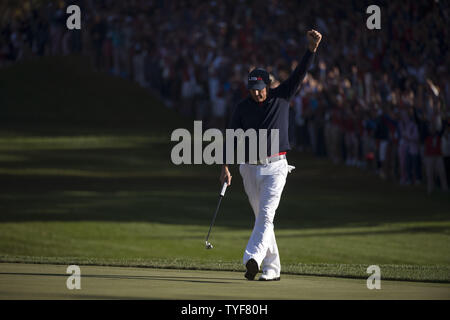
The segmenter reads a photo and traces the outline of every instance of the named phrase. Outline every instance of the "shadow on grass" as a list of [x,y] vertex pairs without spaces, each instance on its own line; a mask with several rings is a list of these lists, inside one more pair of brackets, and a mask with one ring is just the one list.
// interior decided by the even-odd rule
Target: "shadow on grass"
[[[151,170],[143,174],[129,177],[121,177],[117,172],[109,171],[112,177],[101,177],[101,167],[96,171],[95,167],[91,171],[100,175],[100,177],[89,177],[89,172],[84,176],[50,174],[27,175],[0,175],[0,222],[55,221],[105,221],[128,222],[155,222],[168,224],[209,225],[217,203],[219,188],[215,171],[199,168],[197,174],[193,171],[180,171],[180,175],[169,176],[158,170]],[[375,226],[381,224],[397,222],[436,221],[448,221],[450,217],[446,199],[422,195],[412,196],[407,193],[392,193],[382,189],[377,191],[360,189],[351,186],[351,182],[339,180],[332,183],[323,181],[326,177],[309,178],[308,184],[292,179],[287,186],[275,218],[276,228],[299,228]],[[238,228],[250,228],[254,218],[246,197],[239,175],[235,173],[232,186],[228,189],[217,218],[216,225]]]
[[388,230],[375,230],[353,231],[345,231],[341,232],[337,231],[325,232],[327,233],[321,232],[295,233],[290,234],[284,233],[278,234],[276,238],[297,238],[320,237],[328,237],[351,236],[365,236],[386,234],[396,234],[419,233],[433,233],[450,234],[450,226],[425,226],[423,227],[409,227],[395,228]]
[[[82,273],[82,278],[95,278],[99,279],[122,280],[140,280],[169,281],[183,282],[198,283],[229,283],[230,280],[245,280],[242,278],[237,279],[233,278],[214,278],[208,277],[208,281],[203,277],[198,277],[192,276],[188,277],[172,276],[146,276],[124,275],[104,275],[86,274]],[[66,278],[69,276],[66,274],[40,273],[27,273],[5,272],[0,272],[0,275],[27,276],[34,276],[57,277],[62,277]],[[218,281],[220,280],[227,280],[229,281]]]

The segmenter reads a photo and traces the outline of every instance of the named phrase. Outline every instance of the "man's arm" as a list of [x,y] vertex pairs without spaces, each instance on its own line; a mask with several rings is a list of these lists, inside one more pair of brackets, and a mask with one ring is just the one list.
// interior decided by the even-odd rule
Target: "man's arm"
[[317,50],[319,44],[321,40],[322,36],[320,33],[314,30],[312,30],[307,32],[308,45],[308,49],[302,58],[301,61],[292,73],[288,79],[284,81],[281,85],[274,89],[274,94],[279,97],[286,98],[284,99],[290,100],[294,95],[301,84],[306,74],[306,72],[312,60],[313,55]]
[[223,182],[227,182],[228,187],[229,186],[231,185],[231,181],[232,177],[230,171],[229,172],[229,167],[227,164],[223,164],[222,167],[221,175],[220,176],[220,180],[222,185],[225,183]]

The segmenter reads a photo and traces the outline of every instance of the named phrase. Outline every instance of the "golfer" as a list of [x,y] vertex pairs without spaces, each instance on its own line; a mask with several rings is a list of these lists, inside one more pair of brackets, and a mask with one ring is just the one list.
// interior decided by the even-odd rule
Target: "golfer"
[[[308,48],[297,67],[287,79],[274,89],[270,89],[270,82],[269,72],[259,68],[249,72],[248,81],[249,96],[238,104],[234,110],[228,129],[252,130],[267,129],[267,133],[272,129],[279,129],[279,152],[264,159],[258,159],[257,163],[241,163],[239,169],[247,196],[255,215],[255,224],[243,256],[243,262],[246,267],[245,277],[249,280],[253,280],[262,267],[262,274],[259,279],[263,281],[273,281],[280,280],[280,273],[281,269],[279,253],[275,237],[273,221],[288,174],[293,167],[289,166],[286,159],[286,153],[290,148],[288,137],[289,111],[289,104],[291,99],[297,92],[320,42],[322,37],[319,32],[312,30],[307,32]],[[228,165],[224,162],[220,178],[221,182],[231,185],[231,176]],[[270,152],[270,139],[268,139],[267,151]]]

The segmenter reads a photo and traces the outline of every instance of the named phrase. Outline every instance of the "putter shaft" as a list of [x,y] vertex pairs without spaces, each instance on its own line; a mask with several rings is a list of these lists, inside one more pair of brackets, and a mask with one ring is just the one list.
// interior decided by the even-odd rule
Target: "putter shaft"
[[214,215],[211,223],[209,229],[206,239],[206,243],[208,241],[212,227],[214,224],[218,211],[219,207],[220,207],[221,201],[223,197],[221,194],[219,197],[219,199]]
[[223,197],[224,197],[227,186],[227,182],[224,182],[223,186],[219,195],[219,199],[214,215],[211,223],[209,229],[206,239],[206,243],[208,243],[208,241],[212,227],[214,224],[219,208]]

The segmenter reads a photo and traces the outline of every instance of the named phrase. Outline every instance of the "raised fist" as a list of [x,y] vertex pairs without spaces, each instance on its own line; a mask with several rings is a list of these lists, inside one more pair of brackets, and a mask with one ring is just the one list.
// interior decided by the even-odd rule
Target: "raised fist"
[[307,32],[308,46],[309,50],[313,52],[316,52],[318,46],[322,38],[322,35],[318,32],[315,30],[311,30]]

